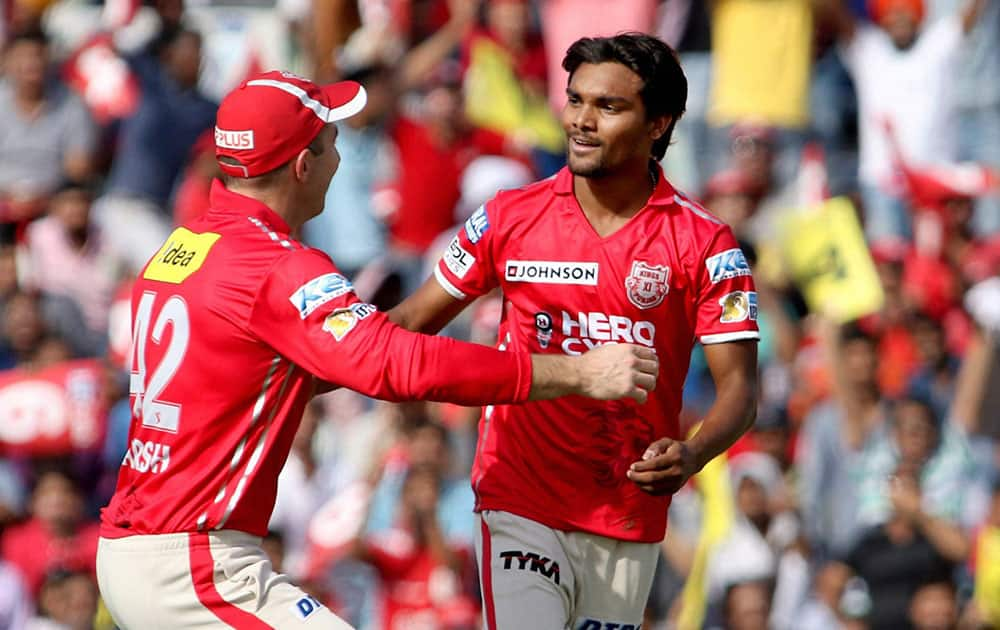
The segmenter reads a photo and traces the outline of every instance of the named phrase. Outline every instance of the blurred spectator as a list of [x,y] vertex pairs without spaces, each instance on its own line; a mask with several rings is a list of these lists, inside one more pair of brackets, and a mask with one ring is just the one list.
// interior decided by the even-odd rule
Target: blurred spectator
[[81,180],[92,174],[96,129],[83,103],[49,72],[49,45],[46,37],[39,29],[13,33],[4,49],[4,81],[0,86],[0,221],[24,221],[33,218],[42,211],[47,196],[56,190],[64,179]]
[[203,215],[209,208],[209,193],[213,179],[221,174],[215,156],[214,133],[210,130],[202,133],[192,149],[190,162],[184,172],[176,192],[173,214],[173,221],[176,226]]
[[47,573],[52,569],[61,568],[86,572],[89,576],[94,573],[99,525],[95,522],[90,522],[84,519],[84,496],[76,481],[66,472],[58,468],[42,468],[38,473],[31,499],[31,518],[24,523],[10,528],[4,532],[2,540],[2,556],[20,571],[30,591],[36,595],[40,593]]
[[548,91],[550,107],[556,112],[561,111],[566,102],[565,88],[568,84],[568,74],[561,66],[566,52],[572,43],[582,37],[611,36],[623,32],[633,31],[647,33],[651,32],[656,19],[656,0],[617,0],[613,3],[602,0],[537,0],[540,8],[541,25],[547,60]]
[[945,333],[940,323],[928,317],[917,315],[911,320],[910,329],[919,359],[908,386],[908,391],[932,405],[935,414],[940,418],[946,417],[954,396],[957,377],[960,365],[959,358],[951,354],[946,342]]
[[675,187],[692,192],[703,190],[711,168],[707,149],[709,141],[706,119],[709,92],[712,74],[710,3],[697,0],[674,0],[661,3],[656,28],[657,34],[675,49],[680,59],[688,84],[688,96],[685,114],[675,127],[672,145],[663,162],[665,173]]
[[804,421],[796,459],[800,474],[799,496],[805,535],[821,558],[844,554],[860,534],[857,518],[857,490],[854,472],[866,445],[870,443],[873,435],[885,430],[885,421],[888,411],[876,379],[877,341],[853,325],[841,332],[834,324],[826,322],[821,325],[821,342],[826,354],[826,364],[833,373],[833,396],[830,400],[813,408]]
[[202,36],[194,30],[165,29],[146,51],[126,57],[141,85],[142,95],[136,111],[122,123],[118,145],[108,178],[107,193],[95,204],[95,217],[110,245],[134,270],[139,270],[166,239],[172,222],[168,204],[197,139],[214,125],[217,105],[206,98],[198,88],[202,57]]
[[924,512],[917,471],[903,462],[894,472],[891,489],[893,511],[885,523],[866,532],[846,557],[846,562],[866,583],[871,594],[872,608],[867,620],[873,629],[907,628],[910,600],[921,586],[930,583],[950,580],[955,563],[963,560],[968,546],[960,530],[947,522]]
[[738,240],[751,242],[750,222],[757,211],[760,199],[760,189],[751,176],[740,169],[734,167],[716,173],[709,178],[703,195],[705,207],[731,227]]
[[811,630],[841,630],[840,617],[841,601],[852,573],[850,568],[839,562],[830,561],[822,565],[816,574],[814,582],[812,595],[799,611],[798,619],[801,628]]
[[[986,4],[979,19],[967,36],[960,51],[954,83],[958,125],[957,158],[962,161],[972,161],[986,164],[1000,171],[1000,46],[996,45],[1000,37],[1000,4],[994,0]],[[996,233],[1000,228],[1000,196],[994,195],[979,199],[976,214],[976,227],[979,234]],[[955,2],[943,2],[950,10]]]
[[[782,184],[789,181],[798,163],[797,157],[808,123],[809,72],[812,59],[813,12],[810,0],[779,0],[763,3],[756,0],[720,0],[712,4],[712,34],[713,56],[712,86],[707,117],[709,124],[718,130],[715,135],[722,139],[731,125],[745,122],[773,129],[775,157],[779,162],[778,180]],[[760,36],[761,32],[768,32],[771,45],[765,45]]]
[[770,627],[768,623],[771,605],[772,584],[767,581],[752,581],[733,584],[727,590],[724,601],[725,615],[726,622],[724,626],[727,630],[766,630]]
[[914,630],[953,630],[957,627],[958,619],[958,605],[954,586],[949,580],[927,584],[918,589],[911,599],[909,610],[909,620]]
[[886,125],[896,134],[903,159],[909,164],[952,163],[957,159],[957,137],[955,101],[952,97],[952,80],[957,70],[957,55],[963,38],[974,26],[986,0],[970,0],[961,11],[924,26],[924,0],[875,0],[870,3],[875,25],[858,24],[840,0],[825,0],[834,13],[842,44],[842,56],[855,82],[858,96],[860,148],[859,173],[866,216],[866,232],[874,239],[895,235],[906,235],[910,232],[907,212],[894,181],[892,148]]
[[[900,492],[892,475],[900,467],[913,471],[917,477],[921,502],[918,507],[925,518],[945,520],[954,527],[964,514],[964,498],[972,479],[972,463],[964,436],[950,422],[943,422],[930,401],[912,396],[894,404],[890,432],[881,433],[874,438],[860,458],[858,474],[859,482],[857,512],[862,526],[869,527],[885,523],[894,511],[900,511],[900,502],[909,496]],[[967,552],[967,545],[961,538],[952,545],[958,548],[948,556],[955,562]]]
[[[800,560],[793,560],[790,556],[800,556],[799,552],[792,548],[798,536],[798,521],[790,510],[788,493],[777,461],[767,454],[749,452],[735,456],[729,463],[736,508],[735,519],[727,535],[711,553],[708,566],[709,601],[722,602],[725,617],[725,601],[734,586],[746,583],[769,583],[767,613],[772,614],[771,597],[776,595],[770,627],[788,628],[794,614],[805,599],[808,587],[807,572],[795,570],[796,565],[804,565]],[[761,627],[769,627],[767,621]]]
[[84,572],[56,569],[46,576],[39,596],[38,605],[40,616],[33,619],[26,626],[27,630],[94,630],[94,622],[98,607],[98,590],[96,582],[90,574]]
[[354,69],[346,75],[345,79],[357,81],[367,90],[368,102],[362,111],[338,125],[337,149],[342,158],[336,176],[332,180],[327,193],[324,212],[306,223],[303,228],[306,241],[329,254],[345,275],[353,279],[365,264],[384,255],[386,242],[385,229],[380,219],[384,213],[380,206],[385,204],[385,190],[396,169],[392,144],[385,131],[395,108],[399,87],[395,86],[396,74],[387,66],[375,63]]
[[409,467],[402,486],[399,504],[393,526],[379,533],[370,534],[356,543],[356,555],[373,564],[382,578],[384,594],[382,627],[386,630],[403,630],[414,627],[442,630],[473,629],[479,617],[468,589],[472,561],[471,548],[464,545],[457,546],[446,537],[438,517],[441,470],[428,462]]
[[404,282],[404,293],[409,294],[423,279],[419,274],[421,257],[437,236],[456,223],[455,208],[461,197],[461,175],[468,164],[480,154],[503,155],[512,149],[508,139],[499,134],[472,126],[465,118],[462,109],[461,85],[455,67],[446,64],[423,92],[417,117],[398,116],[389,132],[399,153],[397,180],[391,185],[399,204],[388,220],[394,256],[405,269],[413,269],[415,273]]
[[19,570],[8,562],[0,559],[0,627],[12,630],[20,630],[25,627],[31,613],[30,598],[25,588]]
[[86,185],[68,183],[53,196],[48,215],[30,225],[27,234],[27,246],[31,284],[48,296],[60,296],[72,300],[82,313],[86,326],[78,335],[88,335],[96,340],[106,334],[112,294],[121,273],[118,259],[91,218],[92,192]]
[[546,90],[546,60],[543,42],[532,28],[530,3],[526,0],[491,0],[485,4],[485,28],[474,31],[464,40],[463,47],[465,108],[470,121],[474,124],[517,140],[522,146],[534,148],[535,169],[543,178],[557,171],[563,164],[564,135],[561,125],[548,105]]

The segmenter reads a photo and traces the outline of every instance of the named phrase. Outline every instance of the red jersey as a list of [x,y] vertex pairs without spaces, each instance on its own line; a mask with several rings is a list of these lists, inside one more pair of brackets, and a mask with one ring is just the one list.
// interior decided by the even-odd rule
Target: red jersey
[[565,168],[553,177],[518,190],[501,192],[470,217],[435,268],[435,278],[457,300],[479,296],[500,285],[506,299],[497,340],[507,350],[575,354],[607,342],[630,342],[654,348],[661,360],[657,387],[644,405],[630,400],[605,402],[576,397],[485,409],[480,424],[480,436],[472,477],[478,509],[507,511],[560,530],[585,531],[621,540],[652,542],[663,539],[670,497],[650,497],[625,477],[628,466],[639,459],[648,445],[660,437],[681,438],[678,417],[694,340],[707,344],[757,338],[757,303],[749,267],[729,227],[671,187],[662,174],[647,205],[618,231],[602,239],[593,229],[573,195],[573,176]]
[[304,407],[314,391],[314,377],[376,397],[392,400],[419,398],[481,404],[492,399],[514,402],[526,400],[531,382],[530,355],[507,356],[490,348],[414,334],[397,327],[358,296],[325,254],[291,240],[286,222],[264,205],[214,183],[210,211],[176,230],[143,270],[134,286],[132,306],[133,336],[131,389],[132,423],[115,493],[102,515],[104,537],[229,529],[264,535],[274,505],[278,475],[287,457]]

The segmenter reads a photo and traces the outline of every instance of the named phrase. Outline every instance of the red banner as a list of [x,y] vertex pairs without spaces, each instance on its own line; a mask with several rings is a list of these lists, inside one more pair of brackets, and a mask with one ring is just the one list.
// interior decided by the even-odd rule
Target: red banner
[[97,360],[81,360],[62,363],[37,372],[10,370],[0,373],[0,452],[34,455],[66,454],[74,451],[100,448],[104,439],[107,410],[105,405],[103,368]]

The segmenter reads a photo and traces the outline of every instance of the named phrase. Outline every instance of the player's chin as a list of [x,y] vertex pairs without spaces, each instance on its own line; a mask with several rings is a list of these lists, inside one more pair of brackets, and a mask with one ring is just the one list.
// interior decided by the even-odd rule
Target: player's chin
[[567,166],[573,175],[583,177],[597,177],[603,174],[604,171],[602,163],[598,160],[575,158],[571,155],[567,162]]

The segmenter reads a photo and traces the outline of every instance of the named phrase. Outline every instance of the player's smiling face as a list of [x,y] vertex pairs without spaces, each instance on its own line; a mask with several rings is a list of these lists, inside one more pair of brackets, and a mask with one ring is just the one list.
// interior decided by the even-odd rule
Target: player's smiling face
[[567,102],[562,113],[562,120],[568,142],[567,158],[570,171],[575,175],[586,177],[600,177],[635,167],[645,173],[653,141],[653,123],[646,120],[646,111],[640,95],[644,82],[634,71],[619,63],[608,62],[597,64],[585,63],[579,66],[571,77],[567,91]]

